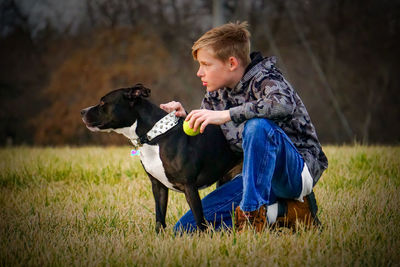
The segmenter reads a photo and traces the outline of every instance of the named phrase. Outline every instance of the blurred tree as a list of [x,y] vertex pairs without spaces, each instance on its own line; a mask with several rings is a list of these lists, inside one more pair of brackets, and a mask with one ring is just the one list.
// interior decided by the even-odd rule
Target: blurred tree
[[67,1],[55,0],[2,0],[0,4],[0,86],[2,110],[0,114],[0,143],[4,144],[9,135],[18,143],[63,144],[80,144],[88,142],[125,142],[118,139],[109,140],[89,133],[80,121],[79,110],[86,105],[91,105],[106,91],[142,82],[152,88],[154,100],[159,103],[175,99],[183,102],[187,109],[197,108],[204,93],[196,75],[197,64],[192,60],[191,45],[204,32],[213,26],[213,4],[218,4],[226,21],[249,20],[252,37],[252,49],[260,51],[266,56],[278,55],[278,65],[302,97],[317,128],[321,140],[326,143],[338,143],[358,141],[368,143],[395,143],[400,141],[400,127],[395,123],[400,116],[398,87],[400,79],[398,74],[400,50],[398,44],[399,36],[400,0],[355,0],[350,2],[342,0],[300,0],[295,2],[286,0],[201,0],[197,1],[181,0],[71,0]]
[[169,80],[172,75],[177,71],[169,66],[170,56],[165,47],[161,46],[159,38],[155,35],[148,34],[144,35],[130,29],[118,28],[119,29],[97,31],[79,41],[80,46],[71,53],[53,72],[49,83],[43,92],[43,97],[51,102],[38,116],[31,119],[31,123],[37,126],[35,137],[35,142],[39,144],[58,144],[69,143],[84,144],[95,136],[99,139],[95,143],[104,142],[119,144],[127,144],[126,138],[109,137],[103,134],[99,136],[89,133],[80,118],[80,110],[88,106],[97,104],[101,96],[114,89],[131,86],[139,82],[144,84],[152,89],[152,94],[156,96],[154,101],[157,102],[161,99],[169,99],[170,95],[176,95],[180,93],[175,89],[181,87],[178,80]]

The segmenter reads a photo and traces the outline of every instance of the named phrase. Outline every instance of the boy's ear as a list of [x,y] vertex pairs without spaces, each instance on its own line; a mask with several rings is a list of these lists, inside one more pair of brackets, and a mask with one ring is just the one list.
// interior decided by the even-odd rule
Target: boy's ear
[[149,97],[151,91],[150,89],[143,86],[143,85],[139,83],[130,88],[128,88],[128,90],[124,95],[127,99],[132,100],[139,99],[137,98],[144,97]]
[[239,61],[236,57],[232,56],[228,58],[229,62],[229,67],[231,71],[232,71],[236,70],[239,66],[240,62]]

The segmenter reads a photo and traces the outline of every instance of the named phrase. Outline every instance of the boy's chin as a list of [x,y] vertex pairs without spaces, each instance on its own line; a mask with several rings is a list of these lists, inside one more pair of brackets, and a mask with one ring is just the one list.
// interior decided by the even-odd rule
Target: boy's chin
[[216,91],[220,88],[215,88],[207,87],[206,90],[207,92],[211,92]]

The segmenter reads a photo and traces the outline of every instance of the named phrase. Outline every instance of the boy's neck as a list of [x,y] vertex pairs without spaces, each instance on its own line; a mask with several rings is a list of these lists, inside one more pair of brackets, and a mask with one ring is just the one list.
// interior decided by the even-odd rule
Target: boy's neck
[[240,81],[243,77],[245,73],[245,68],[241,66],[237,68],[233,74],[232,81],[228,86],[228,88],[232,89],[236,87],[236,86]]

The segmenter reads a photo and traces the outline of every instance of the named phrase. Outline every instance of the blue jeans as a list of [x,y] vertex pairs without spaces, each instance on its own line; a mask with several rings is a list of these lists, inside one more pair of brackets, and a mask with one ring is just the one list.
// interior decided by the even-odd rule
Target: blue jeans
[[[295,199],[301,194],[302,188],[302,179],[301,175],[304,165],[304,160],[295,147],[289,138],[276,124],[269,120],[264,118],[255,118],[247,121],[244,128],[242,145],[244,153],[243,170],[241,174],[231,181],[218,188],[203,198],[202,203],[205,220],[213,225],[215,229],[226,228],[232,227],[234,210],[239,204],[242,211],[251,211],[256,210],[263,205],[270,206],[277,202],[277,198]],[[196,230],[196,224],[192,212],[188,211],[175,225],[174,230],[176,232],[181,230],[189,232]]]

